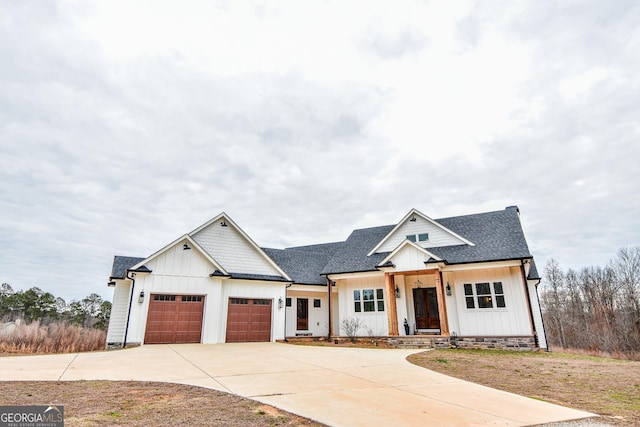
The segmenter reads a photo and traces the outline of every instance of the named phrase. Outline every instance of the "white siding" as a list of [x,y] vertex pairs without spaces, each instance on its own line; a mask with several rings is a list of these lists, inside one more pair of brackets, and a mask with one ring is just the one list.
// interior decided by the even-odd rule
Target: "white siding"
[[[455,285],[455,278],[452,273],[445,273],[443,275],[443,283],[445,290],[445,298],[447,313],[448,324],[450,333],[457,332],[455,333],[460,334],[459,309],[457,302],[457,292],[462,292],[464,295],[464,290],[461,286],[458,290]],[[448,283],[451,288],[451,296],[446,296],[446,287]]]
[[[528,336],[532,335],[525,289],[519,267],[504,267],[479,270],[456,271],[446,275],[452,287],[458,309],[458,335],[471,336],[514,336],[523,335]],[[497,282],[502,282],[506,308],[478,309],[467,309],[465,302],[464,283]]]
[[[221,343],[217,325],[221,301],[221,279],[208,277],[214,266],[197,250],[182,250],[183,241],[145,264],[153,272],[149,274],[137,274],[128,335],[128,341],[142,343],[144,339],[148,309],[151,294],[158,293],[185,295],[205,295],[203,319],[202,343]],[[145,299],[141,305],[138,301],[138,295],[142,289],[145,293]]]
[[[287,292],[287,297],[291,299],[291,307],[286,307],[287,336],[296,336],[296,332],[305,333],[310,333],[314,336],[328,336],[328,317],[327,294],[326,289],[323,291],[316,292],[290,291]],[[296,330],[297,320],[297,298],[304,298],[308,299],[308,330],[304,331],[300,331]],[[321,308],[315,308],[314,306],[314,299],[320,299]]]
[[425,266],[424,262],[430,257],[414,247],[410,245],[405,245],[391,260],[395,267],[395,271],[401,272],[402,271],[409,271],[424,270]]
[[225,269],[229,272],[269,275],[282,275],[279,271],[271,265],[265,257],[231,225],[222,228],[219,222],[214,222],[191,237],[200,245]]
[[126,282],[118,281],[115,287],[112,302],[112,309],[109,322],[107,336],[107,343],[122,343],[124,339],[128,309],[131,287],[131,282]]
[[415,222],[408,220],[399,227],[376,252],[391,252],[401,243],[405,240],[407,235],[414,235],[422,233],[429,233],[429,240],[425,242],[415,242],[420,246],[424,248],[434,247],[449,246],[465,244],[463,241],[419,216],[417,214]]
[[[384,336],[388,335],[388,319],[387,315],[388,307],[387,291],[385,287],[385,283],[384,276],[380,276],[356,278],[337,281],[339,296],[339,323],[333,327],[336,335],[345,335],[341,322],[346,319],[357,317],[363,321],[363,326],[358,332],[358,336],[366,336],[371,335],[380,336]],[[355,311],[353,290],[375,289],[384,289],[385,301],[385,312],[364,312],[356,313]]]
[[546,335],[545,333],[539,301],[536,285],[533,282],[528,284],[529,293],[531,301],[532,311],[533,318],[538,338],[539,346],[541,348],[547,349]]

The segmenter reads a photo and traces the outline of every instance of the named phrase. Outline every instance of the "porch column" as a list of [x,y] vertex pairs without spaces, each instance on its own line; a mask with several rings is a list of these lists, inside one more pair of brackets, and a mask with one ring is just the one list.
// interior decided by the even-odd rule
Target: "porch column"
[[389,336],[399,336],[398,330],[397,309],[395,293],[395,281],[393,276],[386,272],[385,275],[385,282],[387,290],[388,300],[388,332]]
[[436,287],[440,324],[441,335],[446,336],[450,335],[448,327],[448,319],[447,315],[445,299],[445,295],[442,278],[441,272],[438,270],[434,270],[434,276]]

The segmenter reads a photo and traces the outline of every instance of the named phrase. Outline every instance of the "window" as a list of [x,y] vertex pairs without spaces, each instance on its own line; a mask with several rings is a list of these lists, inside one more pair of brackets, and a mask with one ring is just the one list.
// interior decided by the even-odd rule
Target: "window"
[[182,297],[182,301],[185,302],[201,302],[202,300],[202,296],[198,296],[187,295],[183,296]]
[[502,282],[493,282],[494,292],[495,297],[496,301],[496,306],[499,308],[506,308]]
[[382,312],[385,310],[384,303],[384,292],[382,288],[373,290],[375,289],[354,290],[354,311],[358,313],[361,312]]
[[176,299],[176,295],[154,294],[154,300],[159,301],[175,301]]
[[287,297],[286,300],[286,307],[290,307],[292,306],[292,302],[291,298]]
[[467,309],[475,309],[477,301],[477,308],[483,309],[486,308],[504,308],[506,307],[502,282],[494,282],[492,283],[486,282],[476,283],[474,287],[471,283],[464,284],[465,300]]
[[407,240],[409,240],[414,243],[419,242],[425,242],[429,240],[429,236],[428,233],[422,233],[418,234],[406,235]]
[[314,299],[313,302],[313,307],[316,308],[320,308],[321,306],[321,300],[319,299]]
[[475,304],[473,294],[473,289],[472,284],[464,284],[464,290],[465,294],[466,306],[467,309],[471,309],[475,308]]

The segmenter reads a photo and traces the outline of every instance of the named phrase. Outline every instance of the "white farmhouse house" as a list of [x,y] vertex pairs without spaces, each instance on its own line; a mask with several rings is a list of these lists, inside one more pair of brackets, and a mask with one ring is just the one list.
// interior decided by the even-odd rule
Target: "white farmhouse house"
[[109,285],[114,287],[113,307],[107,337],[107,347],[156,343],[213,343],[280,340],[295,336],[336,337],[345,335],[344,320],[360,319],[356,335],[398,338],[407,335],[431,338],[434,345],[547,348],[536,287],[540,280],[522,230],[517,206],[503,210],[434,220],[414,209],[396,224],[355,230],[345,241],[281,249],[261,248],[224,212],[146,258],[115,256]]

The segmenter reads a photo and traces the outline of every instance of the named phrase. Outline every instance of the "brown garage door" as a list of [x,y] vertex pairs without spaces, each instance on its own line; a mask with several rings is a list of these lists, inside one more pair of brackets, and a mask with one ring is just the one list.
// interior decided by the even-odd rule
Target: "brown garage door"
[[271,340],[271,300],[265,299],[229,298],[227,325],[226,342],[267,342]]
[[145,337],[145,343],[151,344],[166,343],[201,343],[201,336],[204,300],[204,296],[198,295],[179,295],[151,294]]

